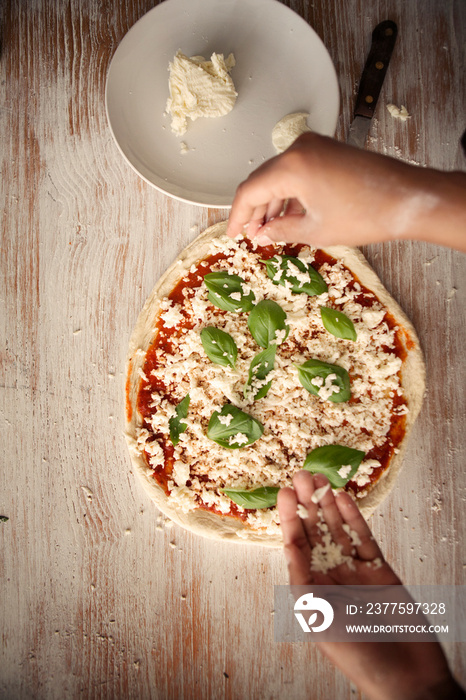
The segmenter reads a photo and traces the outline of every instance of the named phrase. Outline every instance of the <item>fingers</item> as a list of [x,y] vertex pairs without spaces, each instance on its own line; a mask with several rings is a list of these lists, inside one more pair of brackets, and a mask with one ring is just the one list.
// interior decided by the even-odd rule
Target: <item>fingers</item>
[[[302,524],[311,548],[320,542],[328,531],[334,543],[341,545],[343,554],[350,555],[355,552],[350,537],[343,527],[344,522],[335,501],[334,495],[327,478],[321,474],[313,475],[305,470],[300,470],[293,478],[293,486],[295,490],[297,501],[305,507],[309,516],[303,520]],[[320,497],[316,503],[316,496]]]
[[[267,209],[267,205],[266,204],[255,207],[253,210],[249,221],[245,223],[244,227],[248,237],[251,239],[255,238],[263,225],[266,217]],[[244,232],[242,227],[240,233]]]
[[278,217],[283,207],[283,202],[289,198],[295,196],[295,186],[289,176],[289,169],[287,165],[287,159],[283,160],[283,156],[279,156],[266,162],[251,174],[237,189],[230,213],[227,230],[227,235],[233,238],[242,233],[246,224],[250,228],[250,222]]
[[314,547],[317,543],[321,541],[321,532],[319,528],[319,506],[313,500],[315,489],[313,477],[310,473],[305,470],[300,470],[293,478],[293,486],[295,490],[298,502],[304,506],[307,511],[308,515],[302,522],[307,537],[311,547]]
[[273,197],[273,199],[268,203],[265,218],[265,223],[269,222],[269,221],[274,219],[279,216],[283,209],[284,205],[284,200],[277,197]]
[[[289,214],[287,213],[272,220],[264,224],[259,231],[259,235],[264,235],[275,242],[281,242],[304,243],[309,245],[313,244],[317,223],[310,214],[303,214],[302,206],[299,203],[299,213]],[[247,234],[250,238],[249,226]]]
[[312,578],[310,568],[311,551],[308,539],[304,528],[302,519],[297,515],[297,509],[298,503],[295,491],[290,488],[282,488],[278,495],[278,507],[284,543],[284,551],[288,566],[290,582],[291,585],[306,585],[312,582]]
[[348,555],[356,554],[362,561],[371,561],[378,557],[383,558],[381,551],[360,511],[357,505],[347,493],[341,492],[335,495],[330,487],[322,496],[317,504],[315,501],[315,491],[329,485],[328,479],[322,474],[312,475],[305,470],[301,470],[294,476],[293,481],[296,496],[295,505],[295,512],[298,502],[304,505],[308,512],[308,517],[303,522],[303,527],[311,547],[321,541],[326,525],[334,542],[341,545],[343,554]]
[[349,534],[344,528],[344,520],[335,500],[335,496],[329,484],[328,478],[321,474],[314,474],[314,484],[316,488],[320,489],[327,486],[329,487],[319,502],[319,506],[322,513],[322,518],[327,526],[333,541],[337,544],[341,545],[343,554],[350,557],[356,553]]
[[[314,582],[314,575],[310,569],[312,550],[319,543],[325,543],[329,535],[332,541],[340,546],[343,555],[353,557],[361,562],[372,562],[379,559],[378,566],[382,574],[383,555],[368,526],[355,503],[347,493],[342,492],[335,495],[331,488],[327,477],[321,474],[311,474],[305,470],[300,470],[293,478],[293,488],[283,488],[278,495],[278,506],[286,556],[289,571],[291,585],[306,585]],[[307,516],[303,518],[298,515],[298,505],[303,505],[307,512]],[[384,562],[384,567],[390,571],[389,567]],[[398,581],[394,573],[393,578]]]
[[359,558],[366,561],[371,561],[378,557],[382,558],[382,553],[369,528],[358,508],[356,504],[347,493],[339,493],[336,499],[336,505],[342,519],[356,535],[354,539],[357,553]]
[[302,204],[299,200],[295,198],[290,198],[292,199],[287,200],[285,204],[284,211],[284,215],[302,215],[306,214],[306,210],[304,209]]

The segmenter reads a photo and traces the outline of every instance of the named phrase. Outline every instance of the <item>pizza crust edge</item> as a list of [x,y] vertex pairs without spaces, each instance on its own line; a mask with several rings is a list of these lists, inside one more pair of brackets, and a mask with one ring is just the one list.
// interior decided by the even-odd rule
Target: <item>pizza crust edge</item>
[[[125,435],[133,465],[147,494],[160,510],[169,518],[187,530],[211,539],[275,547],[283,546],[281,536],[255,532],[238,520],[200,509],[184,513],[170,504],[162,488],[150,474],[143,457],[138,453],[136,438],[137,430],[142,424],[136,406],[140,380],[139,372],[143,367],[146,353],[155,338],[154,329],[162,298],[168,295],[193,264],[210,254],[210,242],[225,233],[227,222],[223,221],[208,228],[198,236],[179,255],[158,281],[144,305],[130,339],[126,368],[126,399],[130,406],[130,417],[127,406]],[[328,254],[342,261],[345,266],[356,275],[360,282],[371,290],[394,317],[402,332],[402,339],[407,355],[401,370],[402,386],[410,409],[406,417],[405,434],[399,446],[399,452],[393,456],[389,467],[367,496],[356,501],[366,520],[382,502],[393,488],[403,463],[403,458],[411,430],[421,408],[425,387],[425,365],[422,352],[416,332],[403,310],[388,292],[359,249],[342,246],[334,246],[321,249]]]

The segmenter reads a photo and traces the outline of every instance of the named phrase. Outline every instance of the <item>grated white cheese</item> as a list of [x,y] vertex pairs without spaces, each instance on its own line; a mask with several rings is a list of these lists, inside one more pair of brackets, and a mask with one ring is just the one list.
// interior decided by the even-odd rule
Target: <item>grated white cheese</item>
[[380,568],[383,566],[383,562],[381,558],[377,556],[374,560],[366,562],[366,566],[375,570]]
[[232,414],[228,414],[224,416],[220,415],[218,415],[218,421],[222,424],[226,426],[230,426],[229,425],[233,419],[233,415]]
[[190,466],[179,460],[174,462],[173,473],[173,478],[177,486],[185,486],[189,478],[189,467]]
[[351,543],[356,546],[360,546],[362,543],[358,533],[354,530],[353,531],[347,523],[343,523],[342,527],[345,532],[347,533],[351,540]]
[[327,525],[323,520],[323,516],[321,511],[319,511],[319,520],[317,526],[321,533],[321,542],[317,543],[312,549],[311,556],[311,563],[310,567],[312,571],[319,572],[324,574],[333,569],[343,564],[347,564],[350,569],[354,569],[354,561],[352,556],[343,554],[343,546],[334,542]]
[[346,479],[351,471],[352,467],[351,465],[342,465],[337,471],[338,475],[343,479]]
[[352,480],[356,482],[358,486],[363,486],[370,483],[370,477],[375,468],[382,466],[378,460],[373,459],[371,460],[366,460],[361,463],[356,473],[353,477]]
[[247,444],[248,440],[248,436],[242,433],[238,433],[230,437],[228,441],[230,445],[240,445]]
[[330,484],[328,482],[326,485],[315,490],[311,497],[312,502],[316,504],[317,504],[323,499],[324,495],[328,492],[330,488]]
[[182,313],[181,313],[179,305],[172,304],[168,307],[166,311],[161,314],[161,318],[163,321],[165,326],[170,327],[176,327],[184,318]]
[[322,399],[327,400],[331,395],[340,393],[340,387],[334,383],[338,376],[334,373],[330,373],[325,379],[325,381],[319,390],[318,394]]
[[309,513],[305,506],[299,503],[298,502],[297,509],[297,515],[302,519],[306,519],[309,517]]

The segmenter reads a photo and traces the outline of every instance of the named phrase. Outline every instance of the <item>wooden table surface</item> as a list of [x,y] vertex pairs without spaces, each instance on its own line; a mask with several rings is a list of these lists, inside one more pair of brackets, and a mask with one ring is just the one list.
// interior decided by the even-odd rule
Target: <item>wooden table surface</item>
[[[0,577],[1,625],[0,698],[317,698],[359,698],[359,692],[310,645],[273,642],[273,586],[288,582],[281,551],[213,543],[166,524],[133,475],[124,438],[124,365],[129,337],[140,309],[161,273],[200,230],[227,217],[227,210],[205,209],[173,200],[143,182],[122,159],[112,139],[105,116],[104,87],[110,59],[127,30],[155,4],[149,0],[4,0],[1,9],[1,142],[2,178],[0,422],[1,428],[0,514],[10,518],[0,524]],[[386,557],[407,583],[464,584],[465,462],[465,256],[431,244],[393,243],[366,247],[367,258],[416,326],[426,355],[428,390],[396,489],[371,520]],[[312,25],[327,46],[338,73],[342,99],[337,138],[345,139],[359,77],[375,24],[388,17],[398,22],[399,36],[366,148],[424,166],[465,170],[466,162],[458,142],[465,127],[465,77],[466,2],[460,0],[290,0],[285,2]],[[445,646],[453,671],[466,682],[466,666],[460,643]],[[387,102],[406,105],[413,117],[406,123],[394,120],[385,108]]]

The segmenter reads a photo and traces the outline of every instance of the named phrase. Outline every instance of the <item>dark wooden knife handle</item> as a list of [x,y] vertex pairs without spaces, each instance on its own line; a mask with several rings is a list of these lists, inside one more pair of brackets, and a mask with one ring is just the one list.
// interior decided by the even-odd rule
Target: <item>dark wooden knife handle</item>
[[372,43],[361,78],[355,107],[354,116],[361,116],[372,118],[374,113],[377,102],[397,37],[397,26],[394,21],[386,20],[377,25],[372,34]]

